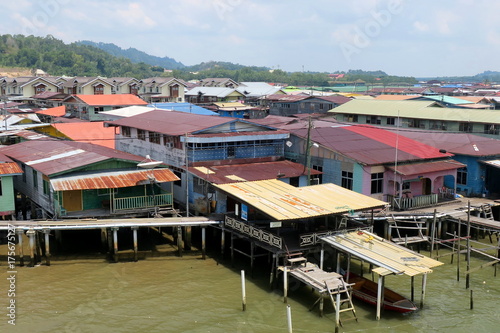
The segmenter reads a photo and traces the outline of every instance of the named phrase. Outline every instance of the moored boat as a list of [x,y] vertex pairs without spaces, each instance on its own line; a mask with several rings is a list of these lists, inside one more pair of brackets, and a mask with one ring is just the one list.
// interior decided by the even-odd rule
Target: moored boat
[[[377,305],[378,284],[366,278],[357,275],[353,273],[349,273],[349,278],[348,283],[353,284],[352,289],[352,297],[373,305]],[[416,311],[418,308],[413,302],[403,296],[388,288],[384,288],[383,303],[383,308],[386,310],[396,311],[402,313],[406,313]]]

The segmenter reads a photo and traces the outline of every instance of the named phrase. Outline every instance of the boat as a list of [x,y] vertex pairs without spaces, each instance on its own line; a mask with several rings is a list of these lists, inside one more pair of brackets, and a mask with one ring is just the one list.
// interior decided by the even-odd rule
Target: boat
[[[350,284],[354,284],[352,287],[352,295],[353,297],[369,304],[376,305],[377,303],[378,284],[366,278],[362,277],[350,272],[348,282]],[[384,310],[389,310],[404,313],[415,312],[418,308],[413,302],[403,296],[388,288],[384,288],[383,305]]]

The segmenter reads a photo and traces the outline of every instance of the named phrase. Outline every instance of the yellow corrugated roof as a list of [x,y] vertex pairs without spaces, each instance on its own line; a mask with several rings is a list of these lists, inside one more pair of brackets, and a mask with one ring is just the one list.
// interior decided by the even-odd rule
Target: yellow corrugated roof
[[409,276],[413,276],[432,272],[431,268],[443,265],[442,263],[384,239],[372,233],[364,231],[355,231],[349,233],[333,235],[321,238],[321,240],[342,251],[347,252],[354,256],[378,266],[378,267],[372,270],[380,275],[399,274],[404,274]]
[[346,213],[352,211],[358,211],[385,207],[387,203],[333,184],[325,184],[302,187],[295,187],[279,180],[273,179],[259,181],[214,185],[218,188],[236,197],[273,218],[277,220],[285,220]]

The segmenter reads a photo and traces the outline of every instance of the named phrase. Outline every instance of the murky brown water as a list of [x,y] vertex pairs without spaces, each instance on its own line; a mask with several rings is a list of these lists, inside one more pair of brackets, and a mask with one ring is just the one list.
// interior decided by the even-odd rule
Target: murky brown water
[[[228,260],[221,260],[216,253],[202,261],[200,252],[185,253],[184,257],[177,257],[174,252],[166,247],[169,251],[160,256],[149,256],[138,262],[109,263],[103,258],[64,257],[54,258],[50,267],[41,265],[33,268],[18,267],[15,276],[15,297],[8,297],[9,285],[6,260],[0,263],[0,281],[1,301],[0,332],[268,332],[272,333],[287,332],[286,306],[283,302],[281,287],[273,291],[268,286],[269,274],[267,268],[256,271],[253,278],[246,274],[247,311],[242,312],[240,269],[248,269],[245,258],[238,258],[241,262],[233,268]],[[465,289],[465,261],[462,256],[461,281],[456,282],[456,264],[450,264],[450,257],[441,259],[445,264],[429,275],[424,309],[406,316],[385,311],[380,321],[375,321],[375,308],[355,302],[359,322],[351,321],[345,323],[342,332],[498,332],[500,325],[499,313],[500,275],[494,278],[494,267],[487,267],[472,275],[471,284],[474,294],[474,310],[469,310],[470,291]],[[317,307],[310,313],[309,309],[316,299],[316,295],[309,289],[292,283],[289,298],[292,314],[294,332],[334,332],[334,313],[330,304],[325,302],[325,317],[319,318]],[[409,296],[411,279],[405,277],[388,277],[387,286]],[[15,298],[16,310],[15,326],[8,324],[8,301]],[[415,300],[420,301],[421,279],[415,278]],[[473,258],[472,268],[488,261]],[[265,259],[258,264],[266,264]]]

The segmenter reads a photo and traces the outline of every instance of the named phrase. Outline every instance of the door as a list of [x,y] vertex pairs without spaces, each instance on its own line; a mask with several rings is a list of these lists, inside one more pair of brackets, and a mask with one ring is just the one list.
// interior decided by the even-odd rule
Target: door
[[82,209],[82,191],[80,190],[74,190],[72,191],[64,191],[63,194],[63,206],[66,210],[67,212],[76,211],[81,211]]
[[431,180],[429,178],[426,178],[422,179],[422,194],[425,195],[430,195],[431,193]]

